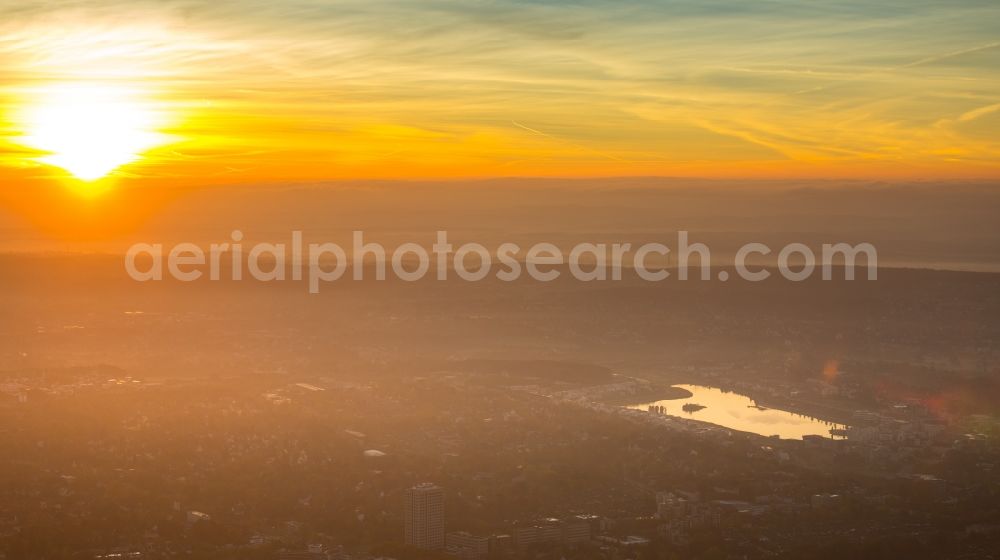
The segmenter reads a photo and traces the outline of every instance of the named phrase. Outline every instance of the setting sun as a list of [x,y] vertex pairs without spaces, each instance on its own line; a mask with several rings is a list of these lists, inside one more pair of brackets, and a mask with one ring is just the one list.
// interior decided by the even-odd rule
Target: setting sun
[[1000,0],[0,0],[0,560],[441,560],[994,559],[1000,547]]
[[27,110],[24,120],[25,136],[21,139],[24,144],[45,153],[37,161],[64,169],[75,177],[84,181],[93,181],[104,177],[119,167],[137,160],[146,151],[167,141],[168,137],[156,130],[162,125],[162,116],[135,92],[123,87],[87,84],[70,84],[50,88],[37,97],[37,103]]

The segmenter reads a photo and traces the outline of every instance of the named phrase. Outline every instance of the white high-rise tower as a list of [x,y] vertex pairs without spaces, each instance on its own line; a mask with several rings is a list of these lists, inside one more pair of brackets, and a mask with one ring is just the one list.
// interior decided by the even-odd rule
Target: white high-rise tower
[[444,548],[444,494],[443,489],[431,483],[421,483],[407,490],[405,498],[405,524],[404,539],[406,544],[424,549],[438,550]]

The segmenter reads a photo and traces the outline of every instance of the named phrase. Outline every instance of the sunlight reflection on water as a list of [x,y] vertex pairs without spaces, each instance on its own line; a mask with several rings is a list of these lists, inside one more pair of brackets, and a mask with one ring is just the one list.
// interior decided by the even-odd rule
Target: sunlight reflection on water
[[[647,411],[652,407],[663,407],[663,413],[673,416],[698,420],[737,430],[768,436],[776,435],[784,439],[800,439],[806,435],[817,435],[831,437],[830,429],[846,429],[844,425],[826,421],[800,414],[774,408],[761,407],[751,398],[741,394],[704,386],[683,384],[674,386],[690,391],[693,395],[686,398],[666,400],[629,405],[628,408]],[[705,406],[701,409],[684,411],[685,404]],[[831,436],[837,438],[842,436]]]

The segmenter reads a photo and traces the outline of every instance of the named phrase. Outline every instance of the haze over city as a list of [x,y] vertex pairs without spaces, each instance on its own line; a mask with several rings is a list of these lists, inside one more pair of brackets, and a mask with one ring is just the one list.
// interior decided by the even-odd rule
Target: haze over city
[[626,0],[148,1],[0,2],[0,559],[607,560],[793,558],[995,558],[1000,547],[1000,62],[1000,5],[989,1]]

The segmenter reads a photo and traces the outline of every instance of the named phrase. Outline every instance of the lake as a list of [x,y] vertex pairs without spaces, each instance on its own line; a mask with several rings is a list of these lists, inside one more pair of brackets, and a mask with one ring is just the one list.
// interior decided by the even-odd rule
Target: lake
[[[706,386],[692,385],[674,385],[693,394],[689,397],[628,405],[627,408],[646,411],[652,408],[665,414],[682,418],[689,418],[736,430],[767,436],[776,435],[784,439],[799,439],[807,435],[817,435],[831,437],[830,430],[834,428],[845,429],[845,425],[829,422],[812,417],[775,408],[758,407],[753,399],[745,395]],[[684,410],[684,405],[689,405],[688,410]],[[705,408],[697,409],[696,404]]]

